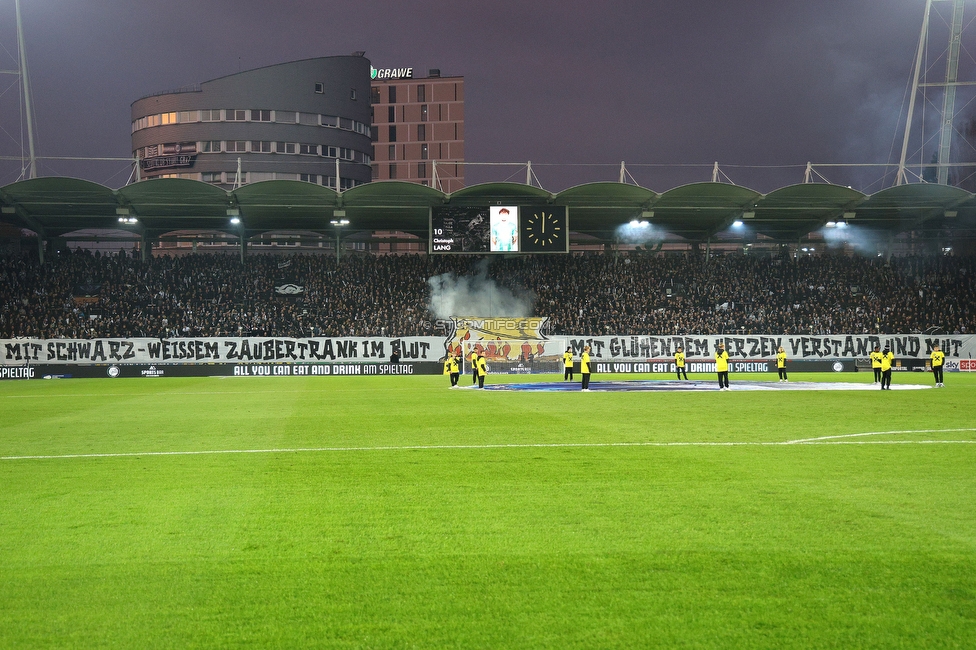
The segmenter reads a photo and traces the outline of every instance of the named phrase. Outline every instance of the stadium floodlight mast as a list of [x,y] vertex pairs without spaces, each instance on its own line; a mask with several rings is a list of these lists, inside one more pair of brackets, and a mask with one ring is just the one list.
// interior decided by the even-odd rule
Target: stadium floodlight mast
[[340,259],[341,228],[350,224],[349,220],[343,218],[341,219],[331,219],[330,224],[335,228],[336,238],[336,257],[337,265]]

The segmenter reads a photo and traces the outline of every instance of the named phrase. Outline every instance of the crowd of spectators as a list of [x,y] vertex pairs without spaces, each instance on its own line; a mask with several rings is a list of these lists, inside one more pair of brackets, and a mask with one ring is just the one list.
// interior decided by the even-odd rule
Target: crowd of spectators
[[[128,256],[78,253],[60,255],[43,265],[28,257],[0,258],[0,338],[192,337],[211,336],[405,336],[437,334],[439,319],[451,316],[548,316],[551,335],[781,333],[785,334],[894,333],[973,333],[976,329],[976,257],[897,257],[889,260],[837,254],[794,258],[729,255],[715,257],[651,255],[647,253],[562,255],[481,258],[417,255],[348,255],[339,262],[329,255],[251,255],[243,265],[237,255],[205,254],[157,257],[146,263]],[[455,302],[456,315],[432,313],[430,277],[468,278],[467,292],[482,290],[512,295],[527,313],[470,313],[478,307]],[[274,288],[296,284],[304,291],[281,295]]]

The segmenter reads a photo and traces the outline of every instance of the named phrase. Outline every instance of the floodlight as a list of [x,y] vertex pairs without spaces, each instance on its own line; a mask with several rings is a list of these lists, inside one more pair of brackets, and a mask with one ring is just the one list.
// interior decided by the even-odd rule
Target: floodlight
[[235,216],[230,219],[230,223],[234,225],[239,225],[241,222],[240,218]]
[[735,220],[732,224],[732,226],[737,228],[743,226],[743,222],[740,220]]

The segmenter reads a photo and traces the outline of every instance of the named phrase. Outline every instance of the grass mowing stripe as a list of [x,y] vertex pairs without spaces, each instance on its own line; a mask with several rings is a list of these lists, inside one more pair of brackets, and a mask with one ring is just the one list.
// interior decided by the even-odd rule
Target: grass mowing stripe
[[835,439],[865,436],[928,433],[943,433],[976,431],[976,427],[975,428],[943,429],[904,430],[881,432],[871,432],[785,441],[679,441],[665,442],[657,441],[590,443],[516,443],[469,445],[421,445],[334,447],[249,449],[104,453],[6,456],[0,457],[0,461],[25,460],[51,460],[55,459],[206,455],[233,454],[316,453],[325,452],[450,450],[472,450],[546,448],[612,448],[635,447],[713,447],[807,445],[822,444],[976,444],[976,440],[944,440],[856,441]]

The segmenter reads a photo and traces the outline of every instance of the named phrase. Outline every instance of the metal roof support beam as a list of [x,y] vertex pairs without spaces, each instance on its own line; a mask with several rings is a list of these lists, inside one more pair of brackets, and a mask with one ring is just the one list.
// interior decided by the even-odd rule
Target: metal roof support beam
[[939,154],[938,183],[943,185],[948,184],[948,174],[949,170],[946,164],[950,162],[950,148],[953,131],[953,124],[957,77],[964,5],[964,0],[954,0],[951,30],[946,69],[945,89],[943,97],[942,124]]
[[32,179],[37,177],[36,168],[36,160],[34,140],[33,111],[26,53],[21,16],[20,1],[15,0],[16,25],[18,42],[19,66],[24,99],[24,103],[28,140],[29,155],[28,172],[28,178]]
[[896,185],[908,184],[905,170],[908,146],[914,114],[915,104],[919,86],[919,81],[928,30],[929,20],[933,0],[926,0],[925,12],[917,52],[911,92],[901,153],[896,181]]

